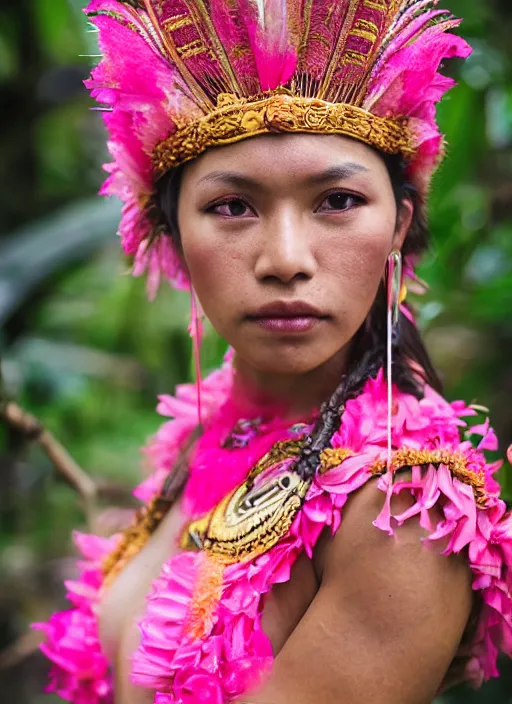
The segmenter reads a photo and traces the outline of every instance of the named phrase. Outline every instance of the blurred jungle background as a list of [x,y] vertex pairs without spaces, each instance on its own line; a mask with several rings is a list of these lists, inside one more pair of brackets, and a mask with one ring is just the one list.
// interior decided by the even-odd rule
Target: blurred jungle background
[[[188,301],[165,286],[153,304],[146,302],[144,282],[130,277],[115,236],[120,204],[96,198],[106,157],[100,113],[94,112],[82,84],[98,51],[82,13],[82,0],[18,0],[0,5],[0,309],[1,399],[14,401],[39,419],[87,473],[98,479],[100,512],[92,510],[54,467],[34,437],[9,423],[0,423],[0,701],[4,704],[53,704],[57,699],[41,694],[47,669],[27,624],[47,618],[52,610],[64,606],[62,580],[72,572],[71,529],[87,529],[86,518],[106,533],[132,508],[129,489],[140,477],[140,448],[159,425],[154,398],[191,377],[190,348],[187,332]],[[432,354],[445,379],[448,398],[475,400],[489,407],[504,450],[512,440],[512,32],[512,4],[507,0],[446,0],[450,10],[466,18],[462,31],[476,49],[467,64],[446,67],[461,83],[440,108],[441,125],[448,136],[448,159],[436,178],[431,201],[431,224],[435,248],[420,272],[431,288],[420,304],[419,318]],[[442,699],[445,704],[503,704],[512,702],[512,666],[503,662],[503,678],[474,693],[463,687]],[[222,355],[222,345],[211,336],[204,345],[203,370],[213,367]],[[501,476],[508,497],[512,499],[512,476],[506,467]]]

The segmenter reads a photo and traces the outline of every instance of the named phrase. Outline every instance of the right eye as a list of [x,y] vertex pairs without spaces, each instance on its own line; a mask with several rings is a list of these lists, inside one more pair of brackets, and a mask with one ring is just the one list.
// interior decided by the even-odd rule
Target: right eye
[[249,207],[245,201],[239,198],[229,198],[212,205],[208,208],[208,212],[214,213],[225,217],[236,218],[253,215],[253,211]]

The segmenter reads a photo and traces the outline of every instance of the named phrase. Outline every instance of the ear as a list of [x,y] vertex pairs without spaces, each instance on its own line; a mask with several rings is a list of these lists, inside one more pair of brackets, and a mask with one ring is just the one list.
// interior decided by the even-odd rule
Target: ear
[[411,226],[414,214],[414,203],[408,198],[404,198],[399,205],[397,215],[397,219],[395,231],[393,238],[393,248],[400,251]]

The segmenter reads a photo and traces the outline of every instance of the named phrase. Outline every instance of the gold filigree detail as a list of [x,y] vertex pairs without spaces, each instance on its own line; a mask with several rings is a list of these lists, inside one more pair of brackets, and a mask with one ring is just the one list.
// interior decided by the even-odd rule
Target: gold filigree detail
[[221,501],[207,516],[190,524],[182,536],[181,545],[182,549],[201,549],[221,563],[228,564],[248,561],[266,552],[287,535],[307,493],[311,480],[305,481],[291,468],[278,466],[286,460],[293,459],[299,455],[302,445],[300,441],[285,441],[276,444],[257,464],[250,473],[247,480]]
[[375,10],[383,12],[387,12],[388,8],[387,3],[382,0],[365,0],[364,4],[366,8]]
[[192,18],[187,14],[183,14],[168,18],[163,22],[163,26],[168,32],[173,32],[184,27],[189,26],[193,24]]
[[409,158],[414,152],[412,137],[407,127],[407,119],[387,118],[374,115],[363,109],[352,105],[328,102],[314,98],[305,98],[292,95],[289,91],[278,89],[253,99],[238,98],[230,94],[219,94],[216,109],[201,118],[179,127],[176,132],[156,146],[153,156],[156,175],[160,176],[169,169],[196,157],[211,147],[226,145],[260,134],[287,132],[296,133],[336,134],[352,137],[387,153],[402,154]]
[[111,585],[122,570],[143,548],[162,519],[165,514],[165,509],[158,496],[144,508],[138,511],[131,526],[125,530],[119,543],[112,553],[105,558],[102,564],[102,570],[104,577],[103,585],[105,589]]
[[248,481],[252,481],[261,474],[271,467],[287,459],[299,456],[303,448],[304,444],[302,440],[285,440],[276,442],[272,447],[257,463],[251,470],[248,476]]
[[355,27],[351,30],[351,35],[359,37],[367,40],[373,44],[377,40],[379,33],[379,27],[373,22],[362,19],[359,19]]
[[323,474],[334,468],[339,466],[345,460],[349,457],[354,456],[355,453],[351,450],[347,448],[326,448],[321,452],[320,457],[321,465],[320,463],[319,474]]
[[187,59],[207,51],[207,48],[202,44],[201,40],[197,39],[183,46],[177,47],[177,50],[183,60]]
[[[476,472],[468,468],[468,461],[464,454],[441,449],[437,450],[418,450],[410,448],[401,448],[393,453],[390,470],[395,473],[400,470],[409,467],[431,465],[445,465],[453,475],[462,482],[472,487],[474,492],[477,503],[481,506],[485,506],[487,502],[487,496],[485,488],[485,475],[483,471]],[[387,460],[379,460],[370,467],[371,474],[382,475],[387,471]]]

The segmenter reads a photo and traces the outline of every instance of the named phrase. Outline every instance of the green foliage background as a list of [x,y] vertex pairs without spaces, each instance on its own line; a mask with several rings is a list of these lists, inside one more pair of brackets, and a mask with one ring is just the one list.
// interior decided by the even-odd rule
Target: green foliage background
[[[4,393],[35,414],[63,443],[87,471],[117,486],[130,486],[140,478],[140,447],[158,426],[154,397],[190,377],[190,347],[186,331],[188,308],[187,298],[165,287],[152,305],[146,302],[143,280],[133,280],[119,254],[115,233],[120,205],[94,197],[103,177],[99,166],[105,159],[104,129],[82,86],[92,60],[84,55],[97,53],[94,34],[87,34],[80,0],[18,0],[0,8],[0,348]],[[419,308],[419,318],[431,352],[446,381],[448,397],[476,400],[489,407],[504,449],[512,440],[512,145],[512,5],[506,0],[447,0],[448,8],[467,18],[462,30],[476,50],[465,66],[451,64],[446,69],[457,76],[461,84],[440,107],[440,119],[448,140],[448,158],[437,176],[431,196],[432,252],[420,271],[431,287]],[[14,664],[0,671],[0,701],[33,704],[56,701],[41,694],[46,664],[36,653],[19,658],[19,651],[32,649],[23,637],[29,622],[44,618],[63,602],[62,577],[70,572],[70,530],[83,525],[83,515],[75,493],[63,483],[40,452],[17,433],[0,426],[0,647]],[[512,669],[504,663],[504,677],[475,694],[463,689],[443,698],[445,703],[512,703]],[[210,334],[204,349],[204,371],[218,363],[223,344]],[[506,468],[501,475],[506,494],[512,499],[512,477]]]

